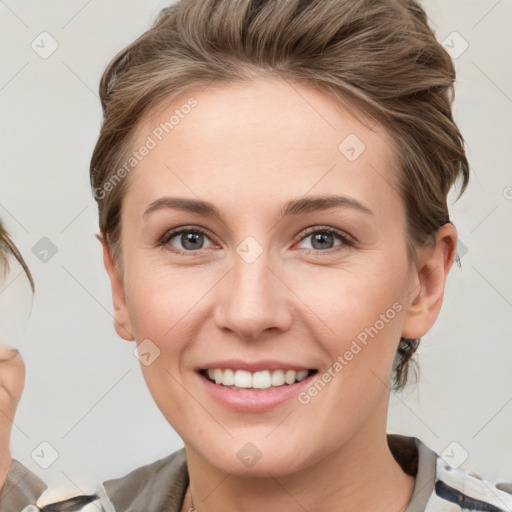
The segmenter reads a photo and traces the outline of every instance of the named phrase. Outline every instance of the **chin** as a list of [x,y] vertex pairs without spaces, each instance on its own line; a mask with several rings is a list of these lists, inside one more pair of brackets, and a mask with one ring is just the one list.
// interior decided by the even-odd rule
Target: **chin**
[[[244,440],[230,439],[223,443],[212,441],[205,446],[194,449],[199,455],[220,472],[243,477],[261,477],[268,478],[269,474],[275,477],[283,477],[308,466],[308,459],[315,458],[304,452],[304,447],[302,442],[302,449],[297,450],[301,443],[294,442],[292,438],[288,438],[289,445],[285,445],[277,438],[273,441],[269,439],[252,442],[246,439],[250,436],[244,436]],[[314,449],[309,444],[308,449]],[[300,451],[300,459],[298,456]]]

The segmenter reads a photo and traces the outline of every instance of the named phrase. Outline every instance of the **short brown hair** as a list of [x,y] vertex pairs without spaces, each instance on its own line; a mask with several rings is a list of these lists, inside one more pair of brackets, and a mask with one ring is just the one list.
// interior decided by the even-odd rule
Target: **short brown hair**
[[[365,119],[372,119],[384,126],[393,141],[398,187],[405,206],[407,218],[407,251],[410,262],[416,262],[416,249],[432,242],[438,229],[450,221],[446,196],[459,175],[462,179],[461,196],[469,182],[469,165],[465,154],[464,141],[452,117],[451,107],[454,95],[455,68],[451,59],[429,26],[426,13],[414,0],[182,0],[162,10],[152,27],[117,55],[108,66],[101,79],[100,94],[104,115],[104,122],[91,160],[90,178],[99,209],[100,232],[111,248],[116,263],[121,269],[120,226],[121,201],[129,179],[124,179],[115,187],[104,188],[128,157],[136,130],[143,117],[156,107],[189,89],[213,82],[230,82],[248,80],[255,76],[279,77],[325,91],[353,109]],[[406,386],[409,364],[420,340],[401,338],[393,370],[393,389],[398,390]]]

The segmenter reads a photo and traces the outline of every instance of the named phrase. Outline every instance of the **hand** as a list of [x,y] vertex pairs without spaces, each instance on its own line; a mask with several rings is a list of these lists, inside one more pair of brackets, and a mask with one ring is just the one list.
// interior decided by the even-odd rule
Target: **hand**
[[21,397],[24,385],[25,377],[25,366],[22,358],[19,352],[11,348],[4,343],[0,341],[0,490],[2,489],[6,479],[12,459],[10,448],[10,440],[13,421],[17,407]]

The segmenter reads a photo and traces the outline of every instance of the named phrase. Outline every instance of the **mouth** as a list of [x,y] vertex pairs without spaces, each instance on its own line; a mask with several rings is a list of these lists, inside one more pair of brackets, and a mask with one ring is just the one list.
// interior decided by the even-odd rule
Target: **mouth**
[[264,370],[253,372],[240,369],[211,368],[207,369],[201,369],[197,371],[203,378],[220,387],[241,391],[246,390],[258,391],[262,392],[275,389],[281,389],[292,386],[309,378],[318,373],[318,369],[300,370],[282,369]]

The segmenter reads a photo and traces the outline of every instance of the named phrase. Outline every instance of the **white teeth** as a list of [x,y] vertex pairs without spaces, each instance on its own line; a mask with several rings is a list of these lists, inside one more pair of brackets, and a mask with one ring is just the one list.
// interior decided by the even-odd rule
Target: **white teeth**
[[278,387],[286,384],[290,385],[304,380],[308,375],[308,370],[302,370],[298,371],[292,370],[263,370],[252,373],[248,371],[244,370],[222,369],[216,368],[207,370],[208,378],[218,384],[242,388],[267,389],[271,387]]
[[284,384],[285,382],[284,375],[284,371],[282,370],[275,370],[272,374],[271,381],[271,385],[274,386],[280,386]]
[[227,369],[223,371],[223,373],[222,384],[228,386],[234,385],[235,383],[235,372],[231,369]]
[[271,377],[269,371],[260,371],[254,373],[252,377],[252,387],[260,389],[265,389],[271,387]]
[[297,372],[293,370],[289,370],[285,372],[284,379],[287,384],[293,384],[295,381],[296,373]]
[[220,369],[215,369],[214,372],[214,379],[216,383],[217,384],[221,384],[223,379],[223,371]]
[[[235,387],[248,388],[252,387],[252,377],[250,372],[243,370],[236,370],[235,374],[234,375],[234,383]],[[218,370],[221,371],[222,373],[222,370]]]
[[307,376],[308,375],[308,371],[306,370],[301,370],[297,372],[296,376],[296,380],[300,382],[300,381],[304,380]]

